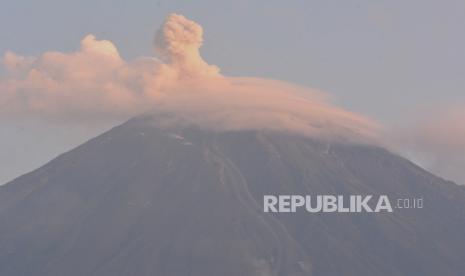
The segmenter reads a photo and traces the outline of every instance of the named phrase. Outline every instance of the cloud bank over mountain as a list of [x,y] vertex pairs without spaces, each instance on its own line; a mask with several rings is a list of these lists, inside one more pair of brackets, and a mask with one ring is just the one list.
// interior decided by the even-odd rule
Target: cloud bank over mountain
[[[111,41],[99,39],[90,34],[82,39],[76,52],[66,53],[52,51],[44,53],[37,57],[25,57],[12,52],[5,53],[2,61],[3,73],[0,77],[0,119],[13,121],[32,118],[54,123],[79,124],[121,121],[140,114],[153,113],[155,118],[166,118],[165,114],[170,114],[170,120],[164,122],[170,124],[195,124],[217,130],[266,129],[292,131],[311,136],[320,136],[355,141],[379,141],[381,127],[368,118],[348,111],[331,104],[329,95],[317,90],[277,80],[248,77],[231,77],[222,75],[219,68],[206,62],[201,56],[199,51],[203,43],[203,30],[201,26],[181,15],[171,14],[156,33],[153,43],[155,56],[126,61],[121,57],[117,48]],[[402,131],[394,130],[381,136],[397,137],[388,143],[394,144],[400,153],[415,160],[428,170],[465,184],[462,169],[465,165],[465,132],[463,128],[465,119],[464,108],[458,108],[454,111],[440,111],[422,121],[415,122]]]
[[329,103],[327,95],[319,91],[275,80],[244,77],[230,77],[221,75],[218,67],[203,60],[199,51],[203,41],[203,31],[200,25],[180,15],[172,14],[166,20],[154,38],[154,50],[158,57],[142,57],[129,62],[122,59],[117,48],[111,41],[98,39],[91,34],[82,39],[79,50],[71,53],[46,52],[38,57],[24,57],[9,51],[4,55],[3,64],[6,73],[0,81],[0,114],[2,118],[34,117],[46,120],[81,123],[112,119],[124,119],[147,112],[175,114],[180,120],[218,129],[239,129],[260,128],[295,131],[311,135],[319,135],[335,137],[364,138],[376,136],[378,126],[373,121],[357,114],[346,111]]
[[465,176],[464,172],[465,164],[465,106],[453,107],[455,108],[439,109],[435,110],[417,122],[412,123],[398,134],[398,144],[402,145],[408,156],[414,159],[427,169],[445,178],[456,181],[459,184],[465,185]]

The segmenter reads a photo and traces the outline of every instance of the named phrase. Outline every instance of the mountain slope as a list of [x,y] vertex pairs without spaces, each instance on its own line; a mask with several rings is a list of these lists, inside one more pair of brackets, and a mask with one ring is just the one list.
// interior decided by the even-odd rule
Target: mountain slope
[[[165,128],[155,126],[145,118],[137,118],[111,130],[50,162],[41,168],[0,187],[0,275],[399,275],[462,275],[465,270],[465,189],[436,177],[409,162],[378,147],[321,141],[301,136],[258,130],[217,133],[193,127]],[[329,213],[312,214],[305,212],[272,214],[263,212],[263,196],[268,194],[376,194],[385,194],[392,198],[424,197],[424,209],[395,209],[393,213],[365,213],[355,214]]]

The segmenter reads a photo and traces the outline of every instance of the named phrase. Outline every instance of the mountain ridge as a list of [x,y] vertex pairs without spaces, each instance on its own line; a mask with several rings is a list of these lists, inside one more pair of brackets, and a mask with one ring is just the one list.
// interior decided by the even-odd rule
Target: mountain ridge
[[[0,274],[7,275],[336,275],[434,275],[441,273],[460,275],[465,269],[465,243],[461,237],[465,229],[465,189],[451,182],[438,178],[407,160],[377,146],[320,140],[303,136],[267,130],[248,130],[224,132],[210,131],[192,126],[176,128],[158,127],[139,117],[112,129],[51,161],[42,167],[0,187]],[[288,214],[265,214],[262,209],[263,194],[386,194],[393,198],[424,197],[424,209],[398,209],[389,214],[310,214],[303,212]]]

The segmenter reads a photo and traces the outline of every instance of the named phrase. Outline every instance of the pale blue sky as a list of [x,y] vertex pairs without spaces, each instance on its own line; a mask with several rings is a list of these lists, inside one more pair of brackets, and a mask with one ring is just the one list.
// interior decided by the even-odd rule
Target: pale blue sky
[[[167,15],[173,12],[180,13],[201,24],[205,33],[202,54],[209,63],[218,65],[224,74],[274,78],[318,88],[333,95],[337,104],[368,116],[388,125],[394,125],[400,122],[414,110],[432,106],[465,103],[465,0],[433,1],[375,1],[241,1],[176,1],[82,0],[78,1],[52,0],[32,1],[34,0],[2,1],[0,11],[0,53],[10,50],[23,55],[38,55],[47,50],[74,51],[82,37],[91,32],[99,38],[113,41],[124,58],[129,60],[142,55],[151,55],[151,44],[154,33]],[[0,122],[0,164],[0,183],[40,165],[62,151],[99,132],[98,128],[84,129],[77,127],[66,129],[62,127],[33,123]]]

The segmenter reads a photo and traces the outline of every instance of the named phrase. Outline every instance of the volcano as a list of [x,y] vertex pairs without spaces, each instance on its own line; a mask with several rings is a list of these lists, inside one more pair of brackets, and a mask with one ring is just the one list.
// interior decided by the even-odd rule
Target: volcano
[[[377,146],[313,138],[295,134],[265,130],[214,131],[191,125],[171,127],[157,125],[148,117],[137,117],[61,155],[47,164],[0,187],[0,275],[16,276],[57,275],[77,276],[88,275],[189,275],[193,276],[230,275],[465,275],[465,188],[435,176],[405,159]],[[423,208],[394,208],[393,212],[373,213],[310,213],[303,211],[292,213],[265,213],[263,209],[263,195],[310,195],[387,195],[390,199],[423,198]]]

